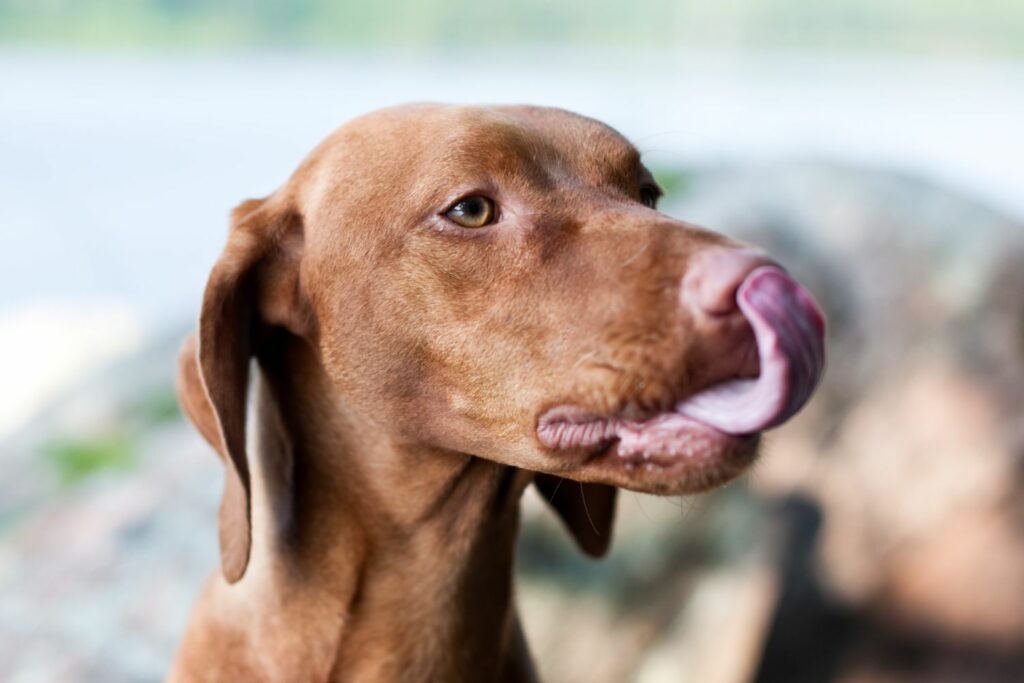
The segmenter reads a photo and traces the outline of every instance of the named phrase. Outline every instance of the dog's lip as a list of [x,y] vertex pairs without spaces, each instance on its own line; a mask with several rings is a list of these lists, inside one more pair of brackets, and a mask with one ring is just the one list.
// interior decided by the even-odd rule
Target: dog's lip
[[554,450],[580,449],[592,453],[605,451],[614,443],[616,452],[623,457],[639,456],[643,460],[667,453],[673,457],[688,457],[694,454],[686,445],[695,436],[718,442],[740,442],[757,437],[757,433],[736,435],[727,433],[694,418],[673,410],[655,412],[638,419],[628,418],[622,415],[603,415],[575,405],[565,404],[548,409],[538,420],[537,431],[538,437],[545,446]]
[[675,411],[663,411],[639,420],[605,416],[570,405],[561,405],[547,411],[538,423],[537,434],[543,444],[569,457],[574,470],[636,490],[667,493],[694,493],[724,483],[744,470],[756,456],[760,434],[732,435]]

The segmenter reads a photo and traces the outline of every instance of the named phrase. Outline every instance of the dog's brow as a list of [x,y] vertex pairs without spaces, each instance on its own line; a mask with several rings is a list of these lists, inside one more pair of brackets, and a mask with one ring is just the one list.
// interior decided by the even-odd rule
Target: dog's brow
[[439,142],[427,167],[431,169],[432,181],[440,191],[448,191],[466,183],[485,182],[517,185],[534,189],[548,190],[554,187],[555,178],[566,165],[565,155],[539,131],[526,129],[519,125],[491,123],[484,127],[475,126],[467,131],[456,131]]

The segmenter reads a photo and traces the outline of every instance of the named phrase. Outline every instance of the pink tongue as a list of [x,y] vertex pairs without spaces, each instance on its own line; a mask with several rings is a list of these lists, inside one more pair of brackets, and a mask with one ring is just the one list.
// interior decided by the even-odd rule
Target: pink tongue
[[750,273],[738,289],[736,302],[754,330],[759,355],[760,375],[755,379],[740,379],[723,382],[693,396],[677,405],[675,411],[730,434],[748,434],[775,426],[789,419],[807,402],[819,381],[825,365],[824,333],[825,325],[824,316],[810,294],[777,266],[763,266]]

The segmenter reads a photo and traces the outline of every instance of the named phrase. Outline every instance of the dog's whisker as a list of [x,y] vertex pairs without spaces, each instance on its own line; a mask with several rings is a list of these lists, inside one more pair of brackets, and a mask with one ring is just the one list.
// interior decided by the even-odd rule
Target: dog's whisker
[[584,510],[589,523],[595,534],[599,537],[602,535],[594,521],[590,513],[586,498],[584,486],[582,482],[578,482],[580,489],[580,493]]
[[624,269],[643,254],[644,254],[649,247],[649,243],[643,242],[633,255],[621,263],[620,267]]

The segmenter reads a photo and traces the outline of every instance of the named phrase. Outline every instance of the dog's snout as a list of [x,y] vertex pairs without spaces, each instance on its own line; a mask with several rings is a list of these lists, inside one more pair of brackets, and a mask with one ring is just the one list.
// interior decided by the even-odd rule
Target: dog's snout
[[701,252],[694,256],[682,281],[681,296],[683,305],[694,308],[705,315],[712,316],[728,315],[738,310],[736,298],[737,290],[751,272],[760,267],[768,265],[778,265],[759,251],[752,249],[713,247]]

